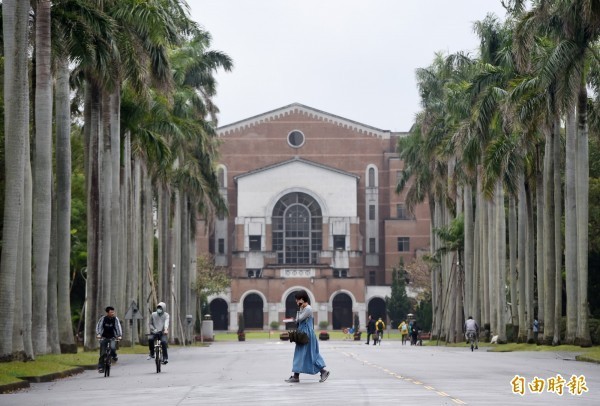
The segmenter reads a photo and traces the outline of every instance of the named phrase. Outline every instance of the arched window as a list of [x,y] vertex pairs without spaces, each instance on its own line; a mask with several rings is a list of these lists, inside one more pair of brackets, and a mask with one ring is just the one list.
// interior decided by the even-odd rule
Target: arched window
[[375,179],[375,169],[372,167],[368,169],[368,187],[374,187],[376,186]]
[[321,209],[316,200],[307,194],[299,192],[295,192],[283,196],[274,207],[272,216],[273,244],[273,249],[277,254],[278,264],[314,264],[318,262],[318,255],[322,248],[322,218]]
[[221,188],[224,187],[225,187],[225,172],[223,167],[219,167],[217,173],[218,183]]

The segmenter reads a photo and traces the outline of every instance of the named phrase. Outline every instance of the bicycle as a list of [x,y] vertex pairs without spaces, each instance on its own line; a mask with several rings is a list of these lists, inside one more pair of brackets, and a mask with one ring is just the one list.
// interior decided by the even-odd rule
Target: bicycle
[[475,348],[478,346],[475,344],[476,336],[476,332],[472,331],[468,331],[467,334],[467,340],[470,345],[470,348],[473,353],[474,349]]
[[103,361],[104,377],[110,377],[110,371],[112,363],[112,341],[118,341],[114,338],[100,338],[100,345],[106,347],[105,352],[103,357]]
[[162,332],[158,332],[151,335],[154,339],[154,351],[156,368],[156,372],[159,373],[161,372],[162,358],[162,337],[163,333]]
[[380,345],[382,341],[383,337],[383,330],[378,330],[377,333],[377,343]]

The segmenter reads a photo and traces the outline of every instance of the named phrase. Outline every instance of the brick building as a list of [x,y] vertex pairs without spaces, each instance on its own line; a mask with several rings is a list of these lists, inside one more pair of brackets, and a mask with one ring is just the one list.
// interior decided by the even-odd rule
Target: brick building
[[209,226],[201,221],[198,226],[198,252],[212,252],[217,265],[228,268],[232,281],[231,290],[208,299],[215,329],[237,330],[238,314],[243,312],[246,329],[267,329],[271,322],[295,315],[294,293],[300,289],[307,289],[315,315],[315,322],[328,321],[329,328],[338,329],[353,325],[353,314],[358,314],[361,326],[365,325],[366,314],[385,317],[385,296],[391,293],[392,268],[397,267],[401,256],[407,264],[420,252],[429,250],[430,211],[425,203],[409,214],[404,205],[404,197],[395,193],[397,178],[403,168],[396,152],[397,139],[405,134],[379,129],[299,104],[287,106],[218,128],[220,141],[219,178],[221,192],[228,202],[229,217],[217,219]]

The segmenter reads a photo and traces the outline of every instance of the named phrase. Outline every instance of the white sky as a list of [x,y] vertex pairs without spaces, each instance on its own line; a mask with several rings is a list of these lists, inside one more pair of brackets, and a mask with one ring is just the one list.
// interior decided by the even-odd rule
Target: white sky
[[330,113],[384,130],[408,132],[420,107],[415,78],[415,69],[430,66],[436,52],[452,53],[463,50],[476,55],[478,40],[473,30],[473,22],[482,20],[490,11],[504,21],[505,12],[499,0],[188,0],[193,19],[210,32],[213,38],[212,48],[226,53],[234,60],[234,70],[229,73],[220,72],[216,75],[219,85],[215,101],[220,110],[219,125],[225,125],[297,102]]

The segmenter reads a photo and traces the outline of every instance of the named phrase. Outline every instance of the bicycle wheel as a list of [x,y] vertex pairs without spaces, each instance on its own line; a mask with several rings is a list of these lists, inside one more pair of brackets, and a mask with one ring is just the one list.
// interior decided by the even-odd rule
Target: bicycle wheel
[[156,372],[159,373],[161,372],[161,366],[162,352],[160,344],[155,351],[155,356]]
[[105,357],[104,370],[104,375],[105,377],[109,377],[110,376],[111,362],[111,358],[110,350],[108,350]]

